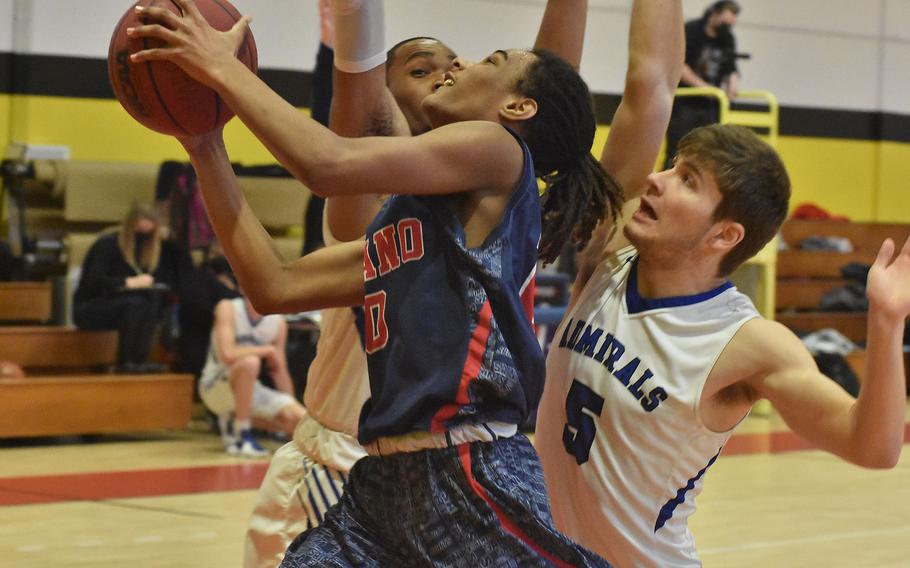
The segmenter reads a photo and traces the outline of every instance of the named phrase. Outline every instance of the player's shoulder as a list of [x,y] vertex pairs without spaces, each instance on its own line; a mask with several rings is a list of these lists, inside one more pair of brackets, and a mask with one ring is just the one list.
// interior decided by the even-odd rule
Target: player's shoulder
[[753,318],[745,323],[732,338],[728,347],[722,356],[726,358],[735,358],[746,366],[756,369],[763,369],[766,374],[806,364],[811,358],[799,337],[781,323],[763,318]]

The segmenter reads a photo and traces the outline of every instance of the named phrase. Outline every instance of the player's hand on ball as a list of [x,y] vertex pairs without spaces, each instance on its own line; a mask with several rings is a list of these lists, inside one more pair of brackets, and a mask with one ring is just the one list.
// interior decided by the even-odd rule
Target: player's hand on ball
[[150,23],[129,29],[129,37],[156,39],[164,42],[166,46],[142,50],[130,56],[134,62],[165,60],[180,66],[185,72],[198,81],[212,88],[221,70],[237,62],[236,55],[245,38],[251,19],[247,16],[242,17],[229,31],[221,32],[213,28],[200,13],[193,0],[173,0],[183,12],[181,16],[163,8],[136,6],[137,13],[143,18],[147,18]]

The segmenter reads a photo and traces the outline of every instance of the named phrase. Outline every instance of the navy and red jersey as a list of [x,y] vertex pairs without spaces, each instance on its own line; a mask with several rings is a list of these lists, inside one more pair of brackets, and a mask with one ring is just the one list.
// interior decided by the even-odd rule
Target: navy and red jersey
[[364,254],[365,284],[363,332],[368,361],[371,395],[361,411],[358,439],[363,445],[381,437],[417,431],[444,432],[457,425],[496,421],[520,425],[537,405],[542,392],[545,373],[544,359],[532,326],[534,280],[541,227],[540,203],[532,159],[526,145],[515,135],[524,152],[524,173],[509,201],[501,221],[479,247],[467,248],[464,230],[447,196],[393,196],[367,229]]

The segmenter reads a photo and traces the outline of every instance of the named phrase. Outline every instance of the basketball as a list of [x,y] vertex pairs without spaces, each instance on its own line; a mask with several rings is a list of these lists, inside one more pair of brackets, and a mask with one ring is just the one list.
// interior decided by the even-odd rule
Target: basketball
[[[116,26],[110,44],[108,58],[109,78],[117,99],[132,117],[150,129],[167,135],[197,135],[206,133],[225,124],[234,116],[233,112],[215,91],[193,79],[175,64],[164,61],[133,63],[129,55],[142,50],[162,46],[161,42],[153,39],[127,37],[126,29],[146,24],[145,18],[140,18],[134,11],[135,6],[158,6],[181,15],[181,10],[174,2],[167,0],[141,0],[129,8]],[[196,0],[197,7],[212,27],[220,31],[227,31],[241,18],[240,14],[227,0]],[[258,68],[256,44],[252,35],[249,31],[238,53],[238,58],[255,73]]]

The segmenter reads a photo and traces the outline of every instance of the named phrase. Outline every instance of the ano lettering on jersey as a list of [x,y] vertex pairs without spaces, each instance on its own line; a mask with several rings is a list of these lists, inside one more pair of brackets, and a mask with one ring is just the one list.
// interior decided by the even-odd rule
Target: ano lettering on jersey
[[[364,267],[364,281],[368,282],[399,269],[402,265],[422,259],[424,255],[424,241],[421,221],[416,218],[405,218],[394,224],[387,225],[374,232],[365,244],[363,253]],[[364,335],[365,353],[371,354],[383,349],[389,342],[389,330],[386,320],[386,291],[380,291],[365,296],[363,305],[364,313]]]
[[418,218],[406,218],[401,220],[396,224],[389,224],[375,231],[367,242],[364,251],[364,272],[365,282],[390,273],[407,263],[419,260],[424,257],[424,246],[422,224]]
[[582,320],[575,321],[569,320],[559,343],[559,348],[569,349],[599,362],[621,383],[631,395],[635,397],[646,412],[651,412],[658,408],[660,404],[668,398],[668,394],[662,386],[647,389],[647,385],[654,377],[653,373],[637,356],[622,358],[626,353],[626,346],[613,335],[599,328],[594,328]]

